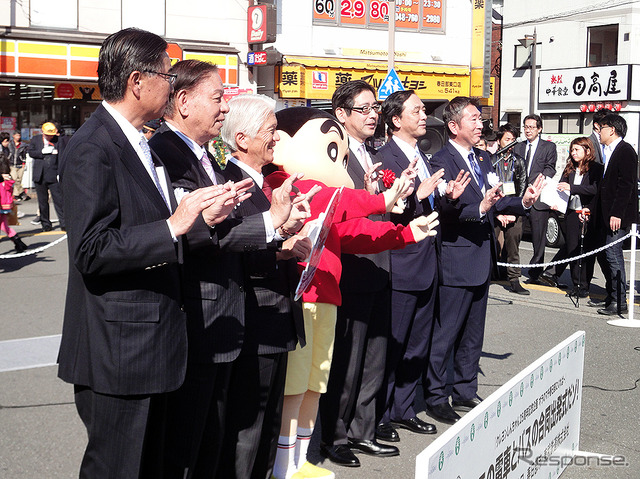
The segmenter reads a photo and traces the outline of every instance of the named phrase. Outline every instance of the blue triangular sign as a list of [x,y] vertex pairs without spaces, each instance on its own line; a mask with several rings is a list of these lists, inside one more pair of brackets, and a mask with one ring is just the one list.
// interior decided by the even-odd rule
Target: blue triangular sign
[[391,69],[383,81],[381,85],[378,90],[378,100],[381,101],[385,100],[388,96],[397,91],[403,91],[404,89],[399,77],[395,70],[396,69]]

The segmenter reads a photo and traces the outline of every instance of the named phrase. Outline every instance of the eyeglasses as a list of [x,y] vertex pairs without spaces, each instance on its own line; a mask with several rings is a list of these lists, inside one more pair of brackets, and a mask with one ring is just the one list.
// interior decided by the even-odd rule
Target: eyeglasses
[[538,129],[537,125],[535,126],[526,125],[522,128],[524,128],[524,130],[536,130]]
[[177,79],[177,74],[164,73],[156,71],[150,70],[144,70],[145,73],[150,73],[159,75],[165,79],[170,85],[174,85]]
[[350,110],[359,112],[360,113],[366,115],[368,115],[372,110],[376,112],[376,113],[380,113],[382,106],[381,104],[377,103],[376,103],[372,105],[366,105],[358,107],[351,107]]
[[607,128],[611,128],[613,131],[614,129],[615,128],[609,125],[602,125],[601,124],[599,132],[603,132],[601,131]]

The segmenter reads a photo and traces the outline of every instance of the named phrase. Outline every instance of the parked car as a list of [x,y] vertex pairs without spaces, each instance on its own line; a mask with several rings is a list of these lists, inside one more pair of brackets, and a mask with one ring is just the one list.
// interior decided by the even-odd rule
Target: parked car
[[[550,210],[550,212],[547,226],[546,239],[546,246],[550,247],[559,248],[564,244],[565,239],[560,226],[560,222],[564,220],[564,214],[554,210]],[[531,238],[531,225],[530,218],[526,216],[523,223],[523,236],[530,240]]]

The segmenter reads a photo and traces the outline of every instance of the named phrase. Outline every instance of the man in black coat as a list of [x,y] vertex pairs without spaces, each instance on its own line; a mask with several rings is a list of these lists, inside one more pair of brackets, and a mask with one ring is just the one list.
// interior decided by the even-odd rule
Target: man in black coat
[[59,154],[57,145],[58,141],[58,131],[55,125],[49,121],[42,125],[42,135],[35,135],[29,143],[27,151],[33,160],[33,179],[37,195],[42,231],[52,231],[49,208],[49,191],[51,193],[61,229],[65,229],[62,191],[58,179],[58,170]]
[[[637,177],[638,159],[633,147],[623,140],[627,131],[626,121],[620,115],[610,114],[600,121],[600,140],[604,148],[604,176],[600,182],[595,200],[595,218],[598,230],[601,234],[599,243],[607,245],[628,234],[631,224],[638,221]],[[598,262],[605,276],[607,296],[604,304],[591,300],[589,305],[602,306],[597,312],[604,315],[614,315],[626,313],[628,309],[626,301],[626,278],[622,242],[611,246],[598,255]]]
[[[557,153],[555,144],[540,138],[542,130],[542,120],[539,115],[531,114],[526,116],[523,123],[526,142],[519,143],[514,149],[514,153],[524,159],[527,170],[527,184],[532,184],[540,174],[549,178],[553,178],[556,172]],[[536,264],[543,263],[546,241],[546,235],[549,212],[549,206],[537,200],[530,212],[532,235],[533,254],[530,264]],[[535,281],[540,280],[544,285],[557,286],[548,276],[541,276],[542,268],[529,268],[529,277]]]
[[[206,142],[219,134],[229,108],[223,96],[223,87],[216,65],[189,59],[176,64],[171,71],[178,79],[165,114],[165,121],[149,144],[164,160],[177,197],[203,186],[222,184],[229,180],[252,185],[251,198],[246,198],[230,217],[212,229],[199,221],[189,233],[185,248],[185,307],[188,319],[189,361],[184,385],[169,398],[170,425],[168,453],[166,457],[165,473],[169,477],[249,477],[253,469],[266,471],[271,455],[271,444],[261,442],[263,420],[268,407],[268,420],[277,420],[278,396],[274,401],[273,394],[259,394],[256,390],[273,378],[284,378],[284,364],[266,364],[263,377],[258,374],[257,345],[261,339],[279,353],[295,346],[300,332],[294,324],[288,297],[254,290],[252,276],[275,270],[276,245],[274,232],[288,217],[291,205],[288,195],[282,196],[283,189],[273,190],[274,200],[270,205],[261,190],[256,190],[249,175],[243,175],[235,165],[227,165],[234,177],[225,177],[214,158],[205,148]],[[275,316],[270,319],[259,314],[258,298],[278,307],[265,308]],[[238,401],[248,405],[242,414],[236,414],[230,409],[239,406]],[[242,386],[253,389],[244,395],[234,393]],[[288,285],[277,280],[278,286],[286,289]],[[272,401],[258,402],[268,396]]]
[[168,392],[177,389],[184,380],[187,362],[186,316],[182,310],[182,286],[178,263],[182,253],[181,237],[199,220],[212,226],[224,219],[234,204],[235,191],[218,188],[203,189],[188,196],[177,206],[162,163],[149,150],[139,131],[145,121],[160,116],[170,95],[172,77],[167,74],[170,64],[164,40],[154,34],[136,29],[126,29],[107,37],[101,48],[98,63],[98,81],[104,101],[70,141],[65,153],[65,166],[60,172],[68,215],[69,278],[59,359],[59,378],[74,384],[76,408],[88,431],[88,443],[81,466],[80,478],[162,478],[163,434],[166,424],[165,406]]

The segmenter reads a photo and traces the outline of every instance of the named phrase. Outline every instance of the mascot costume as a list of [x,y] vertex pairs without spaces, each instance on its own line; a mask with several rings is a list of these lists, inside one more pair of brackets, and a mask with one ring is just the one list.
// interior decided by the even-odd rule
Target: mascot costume
[[[334,472],[315,466],[307,461],[307,451],[317,415],[320,395],[326,391],[332,356],[337,310],[342,301],[339,286],[342,267],[340,260],[341,253],[363,254],[401,248],[436,234],[437,214],[417,218],[406,226],[396,225],[390,222],[374,222],[367,219],[369,215],[397,211],[397,201],[408,186],[405,178],[401,177],[384,193],[372,195],[364,190],[355,190],[346,169],[348,160],[348,137],[342,125],[331,114],[312,108],[300,107],[282,110],[277,113],[279,140],[275,147],[274,162],[281,170],[269,174],[265,179],[273,189],[277,187],[291,174],[304,173],[304,178],[295,184],[304,194],[319,183],[322,189],[311,201],[311,216],[306,223],[313,221],[326,210],[336,189],[345,186],[336,210],[318,266],[310,285],[302,295],[306,341],[306,346],[289,353],[282,420],[273,475],[276,479],[335,478]],[[303,269],[307,263],[299,263]]]

